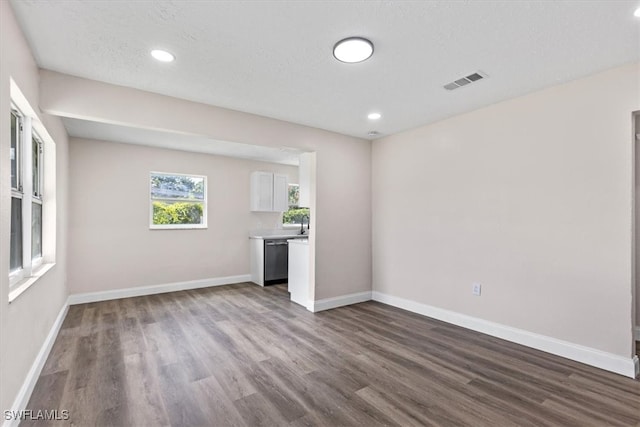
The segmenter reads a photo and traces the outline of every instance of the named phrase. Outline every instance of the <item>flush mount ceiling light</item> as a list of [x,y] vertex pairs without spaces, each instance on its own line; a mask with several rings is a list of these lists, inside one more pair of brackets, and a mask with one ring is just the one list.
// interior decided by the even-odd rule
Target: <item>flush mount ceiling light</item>
[[373,112],[369,114],[367,116],[369,120],[377,120],[381,118],[381,114],[377,112]]
[[640,18],[640,7],[638,7],[634,12],[634,16]]
[[342,40],[335,44],[333,51],[334,57],[341,62],[350,63],[357,63],[365,60],[372,56],[374,48],[372,43],[367,39],[359,37],[351,37]]
[[152,57],[159,61],[164,62],[171,62],[175,60],[175,56],[167,51],[156,49],[157,50],[152,50],[151,53]]

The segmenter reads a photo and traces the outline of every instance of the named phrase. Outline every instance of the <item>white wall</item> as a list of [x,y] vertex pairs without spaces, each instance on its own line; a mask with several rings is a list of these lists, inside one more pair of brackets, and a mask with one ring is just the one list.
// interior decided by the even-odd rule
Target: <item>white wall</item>
[[[427,126],[378,140],[373,143],[373,287],[376,291],[624,356],[632,355],[631,277],[632,175],[631,113],[640,107],[640,69],[636,63],[494,105]],[[471,283],[482,283],[482,297],[471,296]]]
[[[69,292],[73,294],[249,274],[249,231],[258,228],[276,228],[281,222],[281,213],[249,212],[249,176],[252,171],[259,170],[287,174],[292,182],[297,182],[297,167],[135,145],[72,138],[70,142],[70,213],[69,236]],[[189,230],[149,230],[149,175],[151,171],[191,174],[207,176],[208,228]]]
[[318,129],[137,90],[79,78],[48,71],[41,71],[41,109],[51,114],[167,131],[205,136],[220,140],[276,147],[289,146],[316,153],[316,206],[312,210],[312,241],[315,234],[315,300],[371,290],[371,143],[367,141]]
[[38,69],[27,44],[16,22],[8,1],[1,1],[0,6],[0,100],[0,183],[0,268],[0,409],[5,410],[10,408],[32,364],[66,299],[66,278],[67,144],[67,135],[59,119],[41,113],[39,117],[56,143],[57,173],[57,231],[56,266],[10,304],[8,302],[9,284],[10,200],[11,196],[9,151],[10,143],[10,77],[14,80],[33,108],[38,112],[39,98],[39,80]]

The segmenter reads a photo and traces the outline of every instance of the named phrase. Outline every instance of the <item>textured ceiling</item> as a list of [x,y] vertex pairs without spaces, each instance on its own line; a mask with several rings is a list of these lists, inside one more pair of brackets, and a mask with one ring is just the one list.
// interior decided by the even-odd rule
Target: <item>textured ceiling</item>
[[[187,1],[46,1],[12,0],[12,5],[40,66],[51,70],[317,127],[364,138],[371,129],[390,134],[640,59],[640,20],[632,16],[640,1]],[[376,45],[372,59],[358,64],[342,64],[332,57],[332,47],[340,38],[364,35]],[[479,83],[449,92],[442,85],[480,69],[490,77]],[[173,64],[156,63],[148,54],[152,48],[164,48],[174,53],[177,59]],[[383,113],[382,119],[372,124],[366,117],[371,110]]]

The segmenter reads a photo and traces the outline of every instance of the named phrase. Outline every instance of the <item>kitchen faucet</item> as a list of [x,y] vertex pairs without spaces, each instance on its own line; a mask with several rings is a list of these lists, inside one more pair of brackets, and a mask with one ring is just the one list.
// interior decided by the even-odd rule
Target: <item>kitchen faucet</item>
[[300,223],[301,221],[300,235],[304,235],[305,234],[304,227],[304,222],[305,216],[307,219],[307,232],[309,229],[310,224],[310,220],[309,216],[305,215],[303,215],[302,214]]

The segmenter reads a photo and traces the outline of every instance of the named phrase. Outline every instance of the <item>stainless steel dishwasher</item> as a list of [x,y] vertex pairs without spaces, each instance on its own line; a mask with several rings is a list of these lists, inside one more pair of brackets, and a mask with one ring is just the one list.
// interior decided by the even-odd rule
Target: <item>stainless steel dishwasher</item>
[[264,239],[264,285],[268,285],[286,282],[288,279],[288,243],[286,238],[281,239]]

